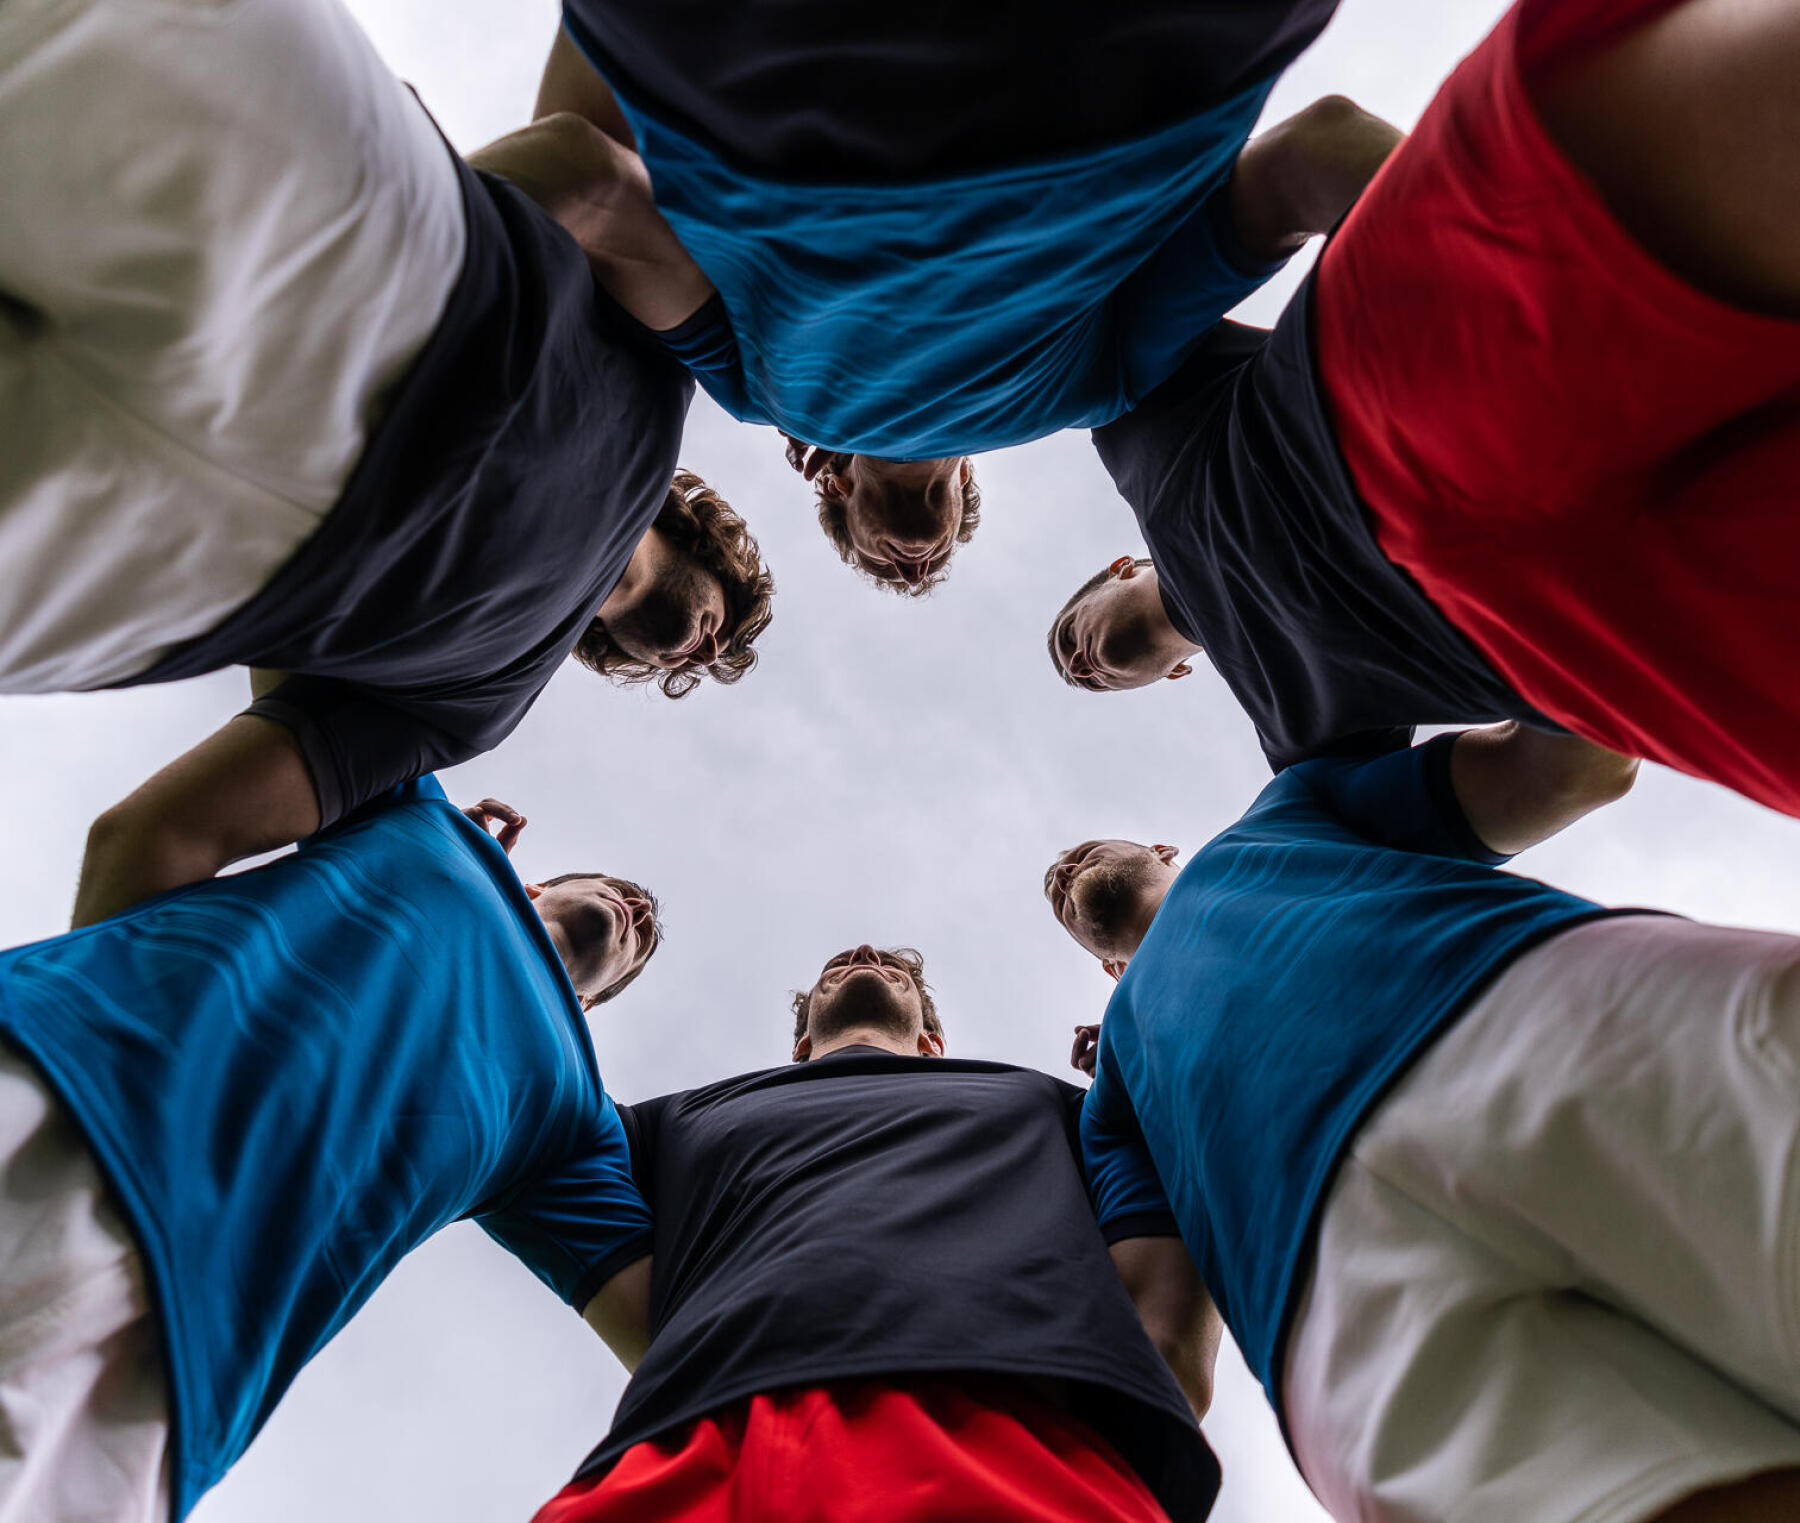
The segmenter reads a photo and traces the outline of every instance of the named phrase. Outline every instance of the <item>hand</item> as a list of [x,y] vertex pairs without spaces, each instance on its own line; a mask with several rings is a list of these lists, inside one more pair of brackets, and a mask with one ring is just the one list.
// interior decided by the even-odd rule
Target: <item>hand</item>
[[526,817],[508,804],[492,798],[485,798],[477,804],[464,809],[462,813],[484,831],[490,831],[494,822],[498,821],[501,827],[495,837],[504,852],[510,853],[528,822]]
[[805,481],[812,482],[820,473],[836,470],[847,457],[837,452],[828,451],[805,443],[783,431],[782,436],[786,441],[786,458],[791,467],[801,474]]
[[1092,1078],[1096,1069],[1100,1028],[1098,1024],[1086,1025],[1077,1025],[1070,1060],[1072,1066]]

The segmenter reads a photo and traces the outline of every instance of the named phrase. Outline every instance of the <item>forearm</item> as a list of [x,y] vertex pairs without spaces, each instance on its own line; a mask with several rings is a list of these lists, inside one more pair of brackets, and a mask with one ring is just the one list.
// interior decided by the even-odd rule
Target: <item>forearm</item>
[[1454,744],[1450,765],[1451,783],[1472,830],[1492,851],[1510,856],[1548,838],[1595,810],[1622,797],[1634,784],[1639,762],[1573,736],[1553,734],[1510,722],[1463,733]]
[[534,121],[563,112],[583,117],[626,148],[635,150],[637,144],[626,117],[609,85],[580,52],[566,31],[559,27],[542,75],[533,114]]
[[1131,1238],[1111,1245],[1111,1256],[1151,1342],[1170,1369],[1187,1398],[1197,1422],[1210,1407],[1217,1356],[1224,1325],[1183,1243],[1178,1238]]
[[296,841],[318,829],[320,814],[309,771],[292,737],[280,726],[252,716],[239,716],[101,815],[89,830],[72,920],[75,928],[95,923],[159,893],[211,877],[234,861]]
[[650,1339],[650,1312],[653,1257],[644,1257],[616,1273],[583,1308],[583,1317],[630,1373],[634,1373],[648,1350]]
[[1309,238],[1329,232],[1350,208],[1404,134],[1341,95],[1323,98],[1250,141],[1241,153],[1230,186],[1231,214],[1239,237],[1248,251],[1260,258],[1278,258],[1297,251]]
[[563,112],[541,119],[468,155],[471,166],[509,181],[567,230],[584,251],[599,283],[633,317],[654,331],[673,329],[697,311],[713,294],[713,286],[681,244],[655,204],[647,172],[638,156],[577,113]]

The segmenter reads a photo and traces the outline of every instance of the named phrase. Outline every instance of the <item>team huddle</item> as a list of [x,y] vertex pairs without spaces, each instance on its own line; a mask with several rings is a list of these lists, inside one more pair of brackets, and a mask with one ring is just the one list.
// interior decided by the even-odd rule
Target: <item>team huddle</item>
[[[1250,136],[1274,83],[1332,19],[1337,0],[1014,7],[566,0],[530,124],[463,157],[336,0],[6,0],[0,33],[0,693],[92,691],[247,667],[251,704],[93,822],[69,934],[0,953],[0,1520],[177,1521],[237,1462],[298,1374],[414,1247],[471,1217],[571,1306],[633,1374],[610,1428],[538,1523],[1199,1521],[1223,1484],[1202,1428],[1225,1330],[1261,1382],[1304,1480],[1339,1523],[1733,1523],[1800,1512],[1800,940],[1597,904],[1500,866],[1628,791],[1646,758],[1800,816],[1800,563],[1789,526],[1800,448],[1800,0],[1518,0],[1405,135],[1337,95]],[[667,694],[751,680],[777,588],[730,487],[678,467],[696,386],[786,454],[840,559],[881,589],[926,595],[979,527],[976,453],[1085,427],[1149,549],[1097,570],[1047,624],[1048,660],[1077,689],[1132,690],[1211,662],[1253,725],[1274,780],[1184,866],[1174,845],[1087,839],[1047,865],[1042,891],[1057,924],[1117,982],[1070,1055],[1091,1084],[957,1056],[915,949],[848,947],[793,999],[792,1063],[627,1105],[605,1089],[585,1015],[629,990],[662,941],[655,895],[592,864],[526,884],[509,860],[525,818],[497,799],[457,808],[431,774],[501,746],[565,660]],[[1317,236],[1322,253],[1270,331],[1225,317]]]

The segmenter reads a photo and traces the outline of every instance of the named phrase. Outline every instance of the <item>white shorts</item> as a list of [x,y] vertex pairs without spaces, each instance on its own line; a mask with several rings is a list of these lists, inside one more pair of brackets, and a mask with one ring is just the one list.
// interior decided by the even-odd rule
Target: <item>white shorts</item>
[[430,120],[337,0],[0,0],[0,692],[98,687],[139,673],[170,647],[210,628],[261,588],[336,502],[391,388],[432,333],[461,268],[466,230],[456,166]]
[[165,1523],[169,1515],[168,1471],[170,1426],[161,1347],[135,1242],[111,1200],[82,1134],[32,1068],[0,1042],[0,1523]]
[[1795,1158],[1800,1129],[1800,940],[1655,916],[1593,921],[1554,938],[1518,960],[1422,1060],[1361,1130],[1327,1200],[1311,1277],[1291,1331],[1282,1387],[1290,1436],[1304,1477],[1339,1523],[1624,1523],[1653,1517],[1689,1493],[1800,1462],[1800,1217]]

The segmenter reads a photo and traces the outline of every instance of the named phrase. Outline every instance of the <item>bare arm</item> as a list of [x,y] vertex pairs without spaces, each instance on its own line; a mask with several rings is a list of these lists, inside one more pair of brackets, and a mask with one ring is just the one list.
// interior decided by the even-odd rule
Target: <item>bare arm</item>
[[1111,1256],[1149,1337],[1176,1377],[1198,1421],[1203,1418],[1211,1403],[1215,1364],[1223,1330],[1222,1321],[1184,1244],[1179,1238],[1129,1238],[1111,1245]]
[[295,842],[319,829],[320,811],[311,775],[294,739],[281,724],[241,714],[106,811],[90,827],[73,916],[74,927],[92,924],[157,893],[211,877],[234,861]]
[[546,63],[533,112],[533,120],[565,112],[581,116],[628,149],[636,150],[635,136],[609,85],[578,49],[565,30],[559,27]]
[[621,1270],[605,1283],[583,1309],[583,1318],[602,1339],[629,1372],[635,1371],[648,1349],[650,1341],[650,1307],[653,1258],[646,1256]]
[[1492,851],[1511,855],[1546,839],[1596,809],[1625,795],[1635,780],[1639,762],[1572,736],[1550,734],[1512,722],[1465,732],[1454,743],[1450,765],[1451,783],[1473,831]]
[[647,171],[636,154],[579,114],[563,112],[543,118],[468,155],[471,166],[508,180],[539,205],[578,241],[602,287],[641,323],[654,330],[672,329],[699,310],[713,294],[712,286],[655,205]]
[[1399,130],[1341,95],[1323,98],[1251,140],[1240,154],[1229,191],[1232,215],[1239,237],[1250,252],[1262,258],[1279,258],[1297,251],[1310,237],[1329,232],[1346,213],[1403,136]]

